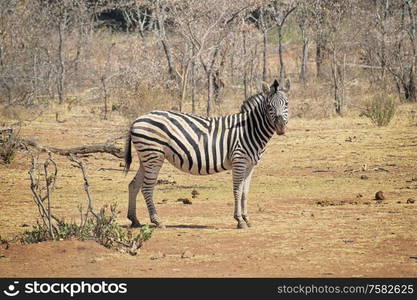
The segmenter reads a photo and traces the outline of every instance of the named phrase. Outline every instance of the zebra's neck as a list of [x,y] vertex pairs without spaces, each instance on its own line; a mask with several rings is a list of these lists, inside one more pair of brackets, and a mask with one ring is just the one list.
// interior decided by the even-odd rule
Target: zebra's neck
[[255,163],[259,160],[264,151],[267,144],[274,134],[275,133],[275,129],[273,125],[267,116],[265,105],[261,104],[251,110],[243,112],[239,114],[242,125],[241,127],[240,142],[242,146],[246,151],[253,158]]
[[257,107],[248,113],[248,120],[250,125],[251,121],[255,127],[255,131],[263,141],[259,146],[263,149],[275,133],[275,127],[267,116],[266,106],[262,104]]

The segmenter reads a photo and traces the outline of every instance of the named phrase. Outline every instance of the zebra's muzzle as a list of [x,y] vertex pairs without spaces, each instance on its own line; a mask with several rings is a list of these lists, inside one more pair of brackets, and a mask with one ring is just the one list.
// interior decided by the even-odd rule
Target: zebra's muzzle
[[285,133],[285,126],[283,127],[278,127],[280,128],[277,127],[276,131],[277,135],[284,135]]
[[277,121],[275,122],[275,126],[277,135],[284,135],[285,133],[286,127],[286,123],[282,117],[279,117]]

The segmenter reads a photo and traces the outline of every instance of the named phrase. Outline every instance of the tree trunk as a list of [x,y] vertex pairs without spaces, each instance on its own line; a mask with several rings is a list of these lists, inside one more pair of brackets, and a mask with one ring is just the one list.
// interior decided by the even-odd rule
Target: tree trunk
[[332,69],[333,82],[334,88],[334,98],[335,110],[338,115],[342,115],[344,111],[344,77],[344,72],[341,67],[338,63],[335,50],[333,52],[333,57],[331,65]]
[[63,104],[65,96],[64,93],[64,89],[65,71],[63,47],[64,33],[65,29],[64,28],[63,21],[62,19],[58,26],[58,64],[59,62],[58,68],[57,89],[59,101],[59,104]]
[[213,88],[213,75],[211,70],[209,70],[207,74],[208,86],[207,104],[207,109],[206,113],[207,117],[210,117],[212,108],[212,104]]
[[415,83],[414,72],[411,70],[410,69],[409,79],[403,83],[404,93],[405,100],[408,102],[416,102],[417,100],[416,86]]
[[300,73],[299,77],[305,86],[306,85],[307,77],[307,70],[308,54],[308,50],[309,40],[306,35],[304,27],[300,26],[303,41],[302,54],[301,66]]
[[106,85],[105,79],[106,80],[105,76],[103,75],[100,79],[102,85],[104,101],[104,120],[107,120],[108,108],[108,95]]
[[[247,73],[247,68],[245,63],[244,65],[243,83],[244,87],[244,99],[247,99],[248,97],[248,90]],[[246,60],[247,53],[246,44],[246,35],[244,31],[243,33],[243,52],[244,60]]]
[[282,39],[282,26],[278,25],[277,24],[278,40],[278,52],[280,65],[279,76],[279,81],[282,82],[286,78],[286,74],[285,67],[283,60]]
[[187,88],[188,78],[189,71],[191,63],[191,61],[188,61],[183,72],[182,80],[181,85],[181,98],[179,106],[179,111],[182,112],[184,100],[185,100]]
[[[191,71],[191,85],[192,83],[191,92],[192,110],[192,114],[195,114],[196,112],[195,102],[196,98],[195,91],[196,83],[195,74],[196,76],[195,67],[195,61],[194,59],[192,60]],[[193,58],[195,57],[195,47],[192,47],[192,54]]]
[[158,34],[167,60],[168,68],[168,73],[170,77],[171,80],[175,80],[176,76],[174,66],[174,62],[170,45],[165,32],[165,17],[164,12],[165,6],[161,5],[159,0],[157,0],[156,3],[156,9],[155,11],[157,20],[158,28]]
[[262,47],[262,81],[266,82],[267,80],[267,26],[265,22],[264,15],[264,8],[263,5],[260,9],[259,22],[260,27],[262,31],[262,36],[263,40]]
[[262,58],[262,79],[265,83],[267,80],[267,31],[265,30],[262,31],[263,39]]
[[[417,103],[417,80],[416,76],[417,68],[417,47],[416,42],[417,44],[416,37],[417,32],[416,25],[416,19],[414,14],[415,4],[410,1],[406,3],[408,10],[410,21],[409,37],[411,42],[412,48],[413,57],[414,59],[411,63],[410,73],[409,78],[409,100]],[[414,7],[410,6],[413,5]]]
[[322,78],[322,64],[324,56],[324,53],[322,43],[319,38],[316,42],[316,77],[318,78]]

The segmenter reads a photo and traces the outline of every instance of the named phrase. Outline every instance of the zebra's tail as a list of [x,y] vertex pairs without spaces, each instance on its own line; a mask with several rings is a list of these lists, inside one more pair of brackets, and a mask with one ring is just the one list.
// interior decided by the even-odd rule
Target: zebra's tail
[[129,129],[129,132],[128,132],[125,144],[125,149],[124,158],[125,162],[124,173],[127,174],[130,168],[130,166],[132,162],[131,143],[131,132]]

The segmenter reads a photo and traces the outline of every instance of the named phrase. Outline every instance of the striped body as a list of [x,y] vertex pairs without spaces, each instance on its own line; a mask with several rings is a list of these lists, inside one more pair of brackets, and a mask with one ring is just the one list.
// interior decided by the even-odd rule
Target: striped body
[[126,144],[126,170],[130,168],[131,158],[131,143],[136,148],[140,162],[140,167],[135,177],[129,185],[129,206],[128,217],[132,222],[132,226],[140,226],[139,222],[136,217],[136,198],[138,191],[142,190],[152,222],[161,226],[153,201],[153,191],[161,167],[165,159],[177,168],[185,172],[195,175],[205,175],[212,174],[227,170],[232,170],[233,178],[233,188],[235,200],[235,218],[238,222],[238,227],[243,228],[250,224],[247,214],[247,195],[254,166],[258,163],[268,142],[275,133],[283,134],[288,120],[287,99],[284,93],[278,89],[278,83],[274,83],[271,90],[251,97],[244,102],[239,113],[221,117],[207,118],[171,111],[153,111],[137,119],[132,123]]
[[175,112],[161,111],[154,111],[141,117],[134,121],[131,129],[132,141],[140,156],[146,159],[154,151],[161,153],[172,165],[185,172],[195,175],[206,175],[232,169],[231,158],[239,152],[247,154],[248,158],[254,165],[258,162],[267,142],[274,135],[274,130],[271,124],[261,132],[258,128],[253,112],[235,114],[223,117],[205,118]]

